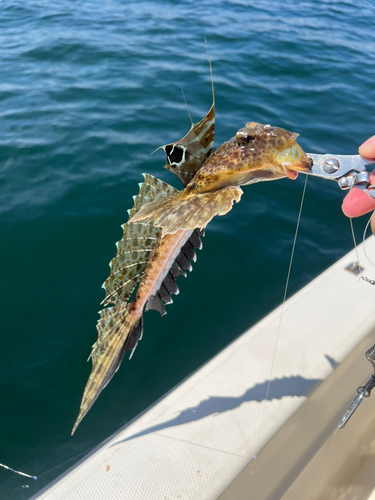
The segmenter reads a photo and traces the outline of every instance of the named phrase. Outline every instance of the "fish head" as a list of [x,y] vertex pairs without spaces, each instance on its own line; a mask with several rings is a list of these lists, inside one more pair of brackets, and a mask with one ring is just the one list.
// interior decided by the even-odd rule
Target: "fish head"
[[306,154],[298,144],[295,139],[300,135],[278,127],[274,127],[254,122],[248,122],[246,126],[238,131],[235,138],[238,146],[243,152],[245,156],[247,151],[251,158],[251,170],[266,170],[268,180],[284,177],[295,179],[299,172],[306,172],[310,170],[311,164]]

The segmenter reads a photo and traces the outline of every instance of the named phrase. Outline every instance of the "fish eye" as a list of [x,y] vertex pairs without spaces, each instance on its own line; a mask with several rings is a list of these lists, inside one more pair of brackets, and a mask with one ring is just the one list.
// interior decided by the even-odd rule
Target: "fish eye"
[[255,133],[247,133],[243,131],[239,131],[236,135],[236,142],[239,144],[247,144],[251,142],[255,139],[256,135]]
[[254,140],[256,136],[254,135],[256,134],[250,134],[243,138],[243,140],[245,143],[248,143]]

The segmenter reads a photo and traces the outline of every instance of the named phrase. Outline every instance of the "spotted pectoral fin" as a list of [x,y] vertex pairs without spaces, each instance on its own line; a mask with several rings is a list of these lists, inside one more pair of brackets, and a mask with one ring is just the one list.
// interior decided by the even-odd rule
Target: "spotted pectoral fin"
[[214,102],[206,116],[197,124],[192,124],[190,131],[181,139],[173,143],[168,144],[161,147],[164,151],[167,157],[167,161],[164,167],[174,173],[181,181],[184,186],[188,184],[210,155],[212,154],[214,145],[215,119],[215,105]]
[[152,201],[159,200],[167,197],[179,191],[172,186],[157,178],[149,174],[142,174],[144,178],[144,182],[139,184],[139,190],[138,194],[134,198],[134,203],[133,207],[128,211],[131,218],[143,205]]
[[139,318],[134,318],[129,315],[127,307],[124,303],[120,308],[114,307],[106,308],[99,312],[100,318],[97,324],[98,338],[93,347],[90,357],[92,360],[92,370],[86,385],[81,402],[79,414],[72,431],[73,434],[81,421],[90,409],[102,391],[112,378],[118,369],[122,361],[126,351],[134,349],[142,336],[142,316]]
[[243,191],[237,187],[228,187],[217,191],[197,194],[186,193],[183,191],[171,195],[168,199],[151,202],[143,206],[139,211],[131,220],[131,222],[143,221],[154,224],[162,229],[162,235],[170,233],[174,233],[180,230],[186,230],[198,228],[202,229],[206,227],[215,215],[224,215],[231,210],[234,201],[239,202]]
[[[123,236],[120,241],[116,243],[117,249],[116,255],[110,263],[111,272],[108,278],[103,284],[106,294],[105,298],[102,303],[104,305],[115,304],[119,302],[127,302],[131,294],[141,279],[147,263],[150,258],[158,237],[161,231],[160,228],[155,226],[151,223],[129,223],[122,225],[123,231]],[[144,173],[144,181],[140,186],[139,192],[134,198],[134,205],[129,211],[130,217],[138,212],[143,205],[152,201],[165,199],[178,192],[175,188],[151,175]]]
[[160,229],[154,226],[141,223],[128,223],[123,225],[123,236],[121,240],[116,243],[117,249],[116,255],[110,263],[111,272],[109,276],[102,285],[106,294],[102,304],[107,305],[112,303],[127,302],[131,294],[141,279],[146,266],[160,233]]

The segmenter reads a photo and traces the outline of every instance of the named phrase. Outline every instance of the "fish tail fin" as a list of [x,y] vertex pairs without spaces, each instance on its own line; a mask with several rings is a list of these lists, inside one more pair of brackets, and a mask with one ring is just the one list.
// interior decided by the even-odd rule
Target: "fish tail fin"
[[214,192],[194,193],[183,191],[174,193],[163,199],[156,200],[145,204],[140,209],[130,220],[130,222],[135,222],[143,220],[147,223],[151,223],[158,227],[162,228],[162,235],[176,232],[180,230],[188,230],[198,228],[203,230],[215,215],[224,215],[231,210],[234,201],[239,202],[243,192],[240,188],[231,186]]
[[73,435],[82,420],[88,412],[102,391],[112,378],[118,369],[127,351],[132,350],[131,357],[139,341],[142,337],[143,329],[143,316],[129,313],[128,308],[124,305],[122,308],[110,307],[99,312],[100,318],[97,324],[98,338],[94,345],[89,359],[92,358],[92,370],[86,385],[83,395],[78,416],[71,433]]

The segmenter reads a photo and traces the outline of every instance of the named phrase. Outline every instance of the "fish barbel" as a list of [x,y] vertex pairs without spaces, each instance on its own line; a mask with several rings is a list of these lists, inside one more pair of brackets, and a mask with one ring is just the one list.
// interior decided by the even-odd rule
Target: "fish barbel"
[[[130,219],[123,227],[123,238],[117,245],[117,254],[111,262],[111,272],[104,284],[106,295],[103,306],[114,304],[99,311],[100,318],[97,324],[98,338],[91,352],[92,370],[84,391],[78,417],[73,428],[72,434],[119,367],[126,351],[134,351],[143,333],[143,310],[154,309],[165,315],[165,305],[172,302],[171,294],[179,293],[175,278],[191,269],[191,261],[196,259],[195,248],[201,248],[201,238],[208,223],[215,215],[223,215],[231,209],[234,201],[239,202],[242,194],[240,186],[262,181],[276,180],[285,177],[295,179],[300,171],[306,171],[311,167],[308,158],[296,141],[298,135],[281,128],[250,122],[231,139],[223,144],[213,153],[215,110],[213,104],[206,117],[197,124],[193,124],[188,134],[181,140],[163,147],[167,157],[166,168],[174,172],[180,179],[185,187],[180,191],[147,173],[135,199],[133,208],[129,211]],[[128,301],[137,284],[138,288],[133,300]]]

